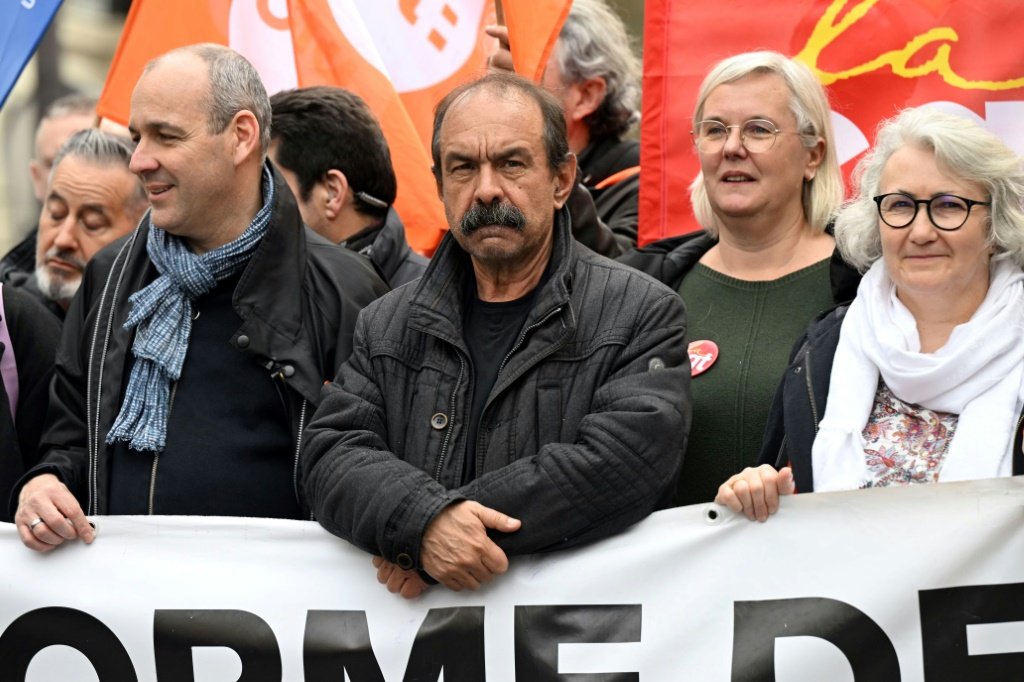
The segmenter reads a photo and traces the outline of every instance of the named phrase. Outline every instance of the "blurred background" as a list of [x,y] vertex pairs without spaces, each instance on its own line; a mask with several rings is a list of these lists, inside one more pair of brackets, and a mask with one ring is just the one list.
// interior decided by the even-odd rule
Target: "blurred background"
[[[131,0],[65,0],[41,42],[36,54],[26,67],[0,112],[0,257],[20,241],[36,224],[40,208],[33,195],[27,166],[33,154],[34,134],[40,112],[56,98],[74,91],[96,96],[101,92],[109,64],[115,50]],[[643,0],[608,0],[626,22],[639,50],[643,19]],[[151,2],[171,2],[175,0],[147,0]],[[234,0],[238,2],[252,2],[256,0]]]

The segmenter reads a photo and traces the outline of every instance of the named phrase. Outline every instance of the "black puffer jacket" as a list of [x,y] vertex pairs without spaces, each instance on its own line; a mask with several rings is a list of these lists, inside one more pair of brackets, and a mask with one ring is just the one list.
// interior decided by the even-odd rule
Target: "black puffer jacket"
[[369,258],[378,272],[392,289],[419,278],[426,269],[429,260],[411,249],[406,239],[404,226],[394,207],[388,210],[384,223],[379,226],[366,229],[342,243],[342,245]]
[[[321,387],[351,351],[353,330],[360,310],[387,290],[364,257],[336,246],[303,226],[295,200],[278,173],[274,172],[276,199],[268,231],[245,267],[233,296],[233,306],[243,323],[229,341],[239,351],[264,367],[282,387],[298,451],[307,418],[319,400]],[[110,451],[104,439],[120,409],[134,335],[122,328],[130,310],[129,297],[159,276],[147,254],[146,245],[150,225],[148,212],[134,232],[101,251],[90,261],[80,290],[69,309],[57,358],[46,429],[41,446],[46,454],[42,462],[20,481],[42,473],[55,473],[71,489],[87,514],[107,514]]]
[[[811,323],[805,333],[794,346],[789,365],[778,387],[769,413],[764,440],[757,464],[769,464],[776,468],[792,466],[797,492],[813,492],[812,446],[827,404],[833,360],[839,340],[842,323],[849,306],[843,305],[824,313]],[[1013,471],[1016,476],[1024,473],[1024,455],[1021,425],[1024,419],[1023,413],[1018,421],[1014,447]]]
[[467,498],[521,519],[521,530],[493,538],[509,555],[547,551],[608,536],[639,520],[670,500],[685,448],[690,418],[689,367],[686,351],[685,313],[678,295],[648,277],[595,254],[570,238],[567,211],[562,210],[556,224],[552,275],[540,291],[512,350],[507,356],[483,412],[476,449],[476,479],[461,487],[474,370],[462,336],[463,280],[471,261],[450,235],[446,235],[420,283],[401,288],[367,307],[360,317],[353,354],[326,392],[311,425],[300,463],[306,496],[325,529],[404,567],[418,567],[422,532],[445,505]]
[[623,251],[637,246],[639,219],[639,185],[640,144],[634,140],[624,140],[611,136],[592,141],[578,156],[580,181],[593,197],[598,218],[613,232]]

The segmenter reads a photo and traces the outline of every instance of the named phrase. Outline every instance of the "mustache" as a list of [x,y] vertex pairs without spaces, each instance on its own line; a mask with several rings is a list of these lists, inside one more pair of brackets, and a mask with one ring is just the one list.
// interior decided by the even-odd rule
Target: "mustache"
[[522,211],[512,204],[507,202],[496,202],[489,204],[474,204],[463,216],[460,221],[460,229],[463,235],[467,236],[481,227],[491,225],[509,227],[521,231],[525,228],[526,219]]
[[44,263],[52,258],[57,258],[74,266],[78,269],[83,272],[87,265],[86,261],[80,258],[75,251],[54,246],[47,250],[43,259]]

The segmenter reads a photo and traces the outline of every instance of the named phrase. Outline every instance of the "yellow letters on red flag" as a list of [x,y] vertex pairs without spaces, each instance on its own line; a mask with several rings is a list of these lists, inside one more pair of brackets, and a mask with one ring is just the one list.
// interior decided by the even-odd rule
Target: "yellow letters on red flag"
[[870,144],[878,122],[907,106],[930,105],[981,121],[1019,152],[1024,153],[1024,44],[1017,35],[1024,18],[1024,7],[1019,0],[808,0],[768,3],[757,0],[734,0],[727,8],[732,21],[723,21],[720,4],[671,0],[649,0],[645,7],[644,96],[641,138],[643,173],[640,200],[640,242],[645,242],[698,229],[690,208],[688,187],[700,169],[689,133],[697,88],[712,64],[733,54],[756,49],[772,49],[797,58],[812,67],[829,90],[840,161],[847,175]]

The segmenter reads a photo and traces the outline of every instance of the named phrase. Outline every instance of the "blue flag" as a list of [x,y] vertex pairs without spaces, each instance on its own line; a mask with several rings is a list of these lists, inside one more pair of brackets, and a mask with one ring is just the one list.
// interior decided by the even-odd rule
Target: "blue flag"
[[34,53],[39,42],[63,0],[1,0],[0,5],[0,107],[2,107],[25,65]]

